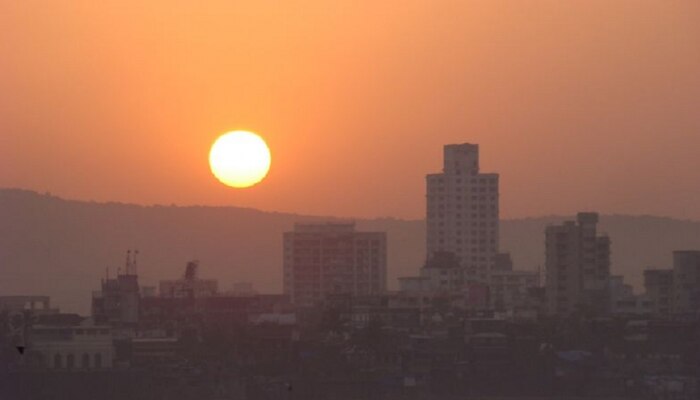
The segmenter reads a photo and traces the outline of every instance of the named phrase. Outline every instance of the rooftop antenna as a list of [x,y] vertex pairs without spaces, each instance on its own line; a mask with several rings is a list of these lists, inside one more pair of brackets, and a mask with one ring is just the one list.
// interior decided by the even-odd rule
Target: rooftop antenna
[[132,250],[128,249],[125,263],[125,274],[129,274],[131,262],[131,251]]
[[139,251],[137,248],[134,252],[134,254],[131,266],[132,267],[130,273],[134,275],[137,275],[137,257],[139,253]]

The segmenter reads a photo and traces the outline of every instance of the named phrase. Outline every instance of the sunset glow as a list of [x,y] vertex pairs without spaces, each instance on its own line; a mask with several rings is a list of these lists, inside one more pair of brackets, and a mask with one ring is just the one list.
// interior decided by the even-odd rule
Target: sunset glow
[[[505,218],[575,214],[582,206],[605,213],[636,213],[700,219],[700,157],[695,157],[700,144],[700,74],[700,1],[510,1],[506,4],[485,1],[335,2],[320,1],[298,2],[121,0],[117,1],[50,1],[3,1],[0,10],[0,186],[47,192],[73,199],[132,203],[231,206],[283,212],[363,218],[386,216],[420,220],[425,210],[423,174],[438,167],[443,144],[468,142],[482,145],[485,170],[498,170],[506,178],[500,211]],[[235,128],[259,132],[274,152],[274,171],[254,190],[227,190],[214,179],[206,160],[214,139]],[[539,187],[559,193],[548,197]]]
[[0,1],[0,400],[263,399],[411,400],[486,399],[700,399],[700,1],[599,0],[215,1],[120,0]]

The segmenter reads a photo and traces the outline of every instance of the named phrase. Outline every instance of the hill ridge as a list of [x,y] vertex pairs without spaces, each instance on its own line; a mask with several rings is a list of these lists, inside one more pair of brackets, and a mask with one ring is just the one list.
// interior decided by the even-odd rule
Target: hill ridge
[[[55,304],[67,311],[88,312],[91,292],[98,288],[107,267],[114,271],[123,263],[126,248],[139,248],[141,255],[139,263],[141,282],[154,286],[158,280],[179,277],[187,260],[200,258],[202,276],[219,279],[221,288],[228,289],[235,281],[252,281],[260,292],[281,292],[282,232],[290,230],[296,221],[349,220],[341,217],[304,215],[233,206],[169,205],[141,205],[128,203],[73,200],[23,189],[0,189],[0,295],[21,294],[50,294]],[[670,267],[672,249],[700,249],[700,222],[667,217],[602,214],[600,231],[608,233],[612,240],[613,273],[625,275],[638,289],[641,285],[642,270],[649,266]],[[353,218],[359,229],[387,231],[389,241],[389,280],[391,288],[395,288],[397,276],[416,275],[424,260],[425,221],[382,217],[373,219]],[[544,216],[502,220],[501,225],[501,249],[512,253],[517,268],[533,270],[543,264],[545,225],[569,219],[573,216]]]

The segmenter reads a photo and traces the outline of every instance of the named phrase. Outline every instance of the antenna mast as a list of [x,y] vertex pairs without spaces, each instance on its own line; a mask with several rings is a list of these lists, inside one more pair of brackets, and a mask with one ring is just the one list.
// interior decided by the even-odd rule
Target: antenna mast
[[132,261],[130,274],[135,275],[137,275],[137,257],[139,253],[139,251],[137,248],[134,252],[134,255]]

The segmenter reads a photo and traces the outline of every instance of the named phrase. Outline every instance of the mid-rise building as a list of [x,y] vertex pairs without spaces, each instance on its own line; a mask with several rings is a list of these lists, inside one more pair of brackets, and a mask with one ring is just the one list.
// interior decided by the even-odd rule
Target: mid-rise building
[[284,293],[289,295],[295,304],[311,304],[321,300],[329,294],[348,294],[359,295],[378,294],[386,291],[387,279],[387,241],[385,232],[361,232],[356,230],[354,223],[296,223],[293,231],[283,233],[284,256],[283,263],[284,275],[283,279]]
[[135,327],[139,320],[140,291],[136,266],[136,251],[133,258],[131,252],[128,252],[125,269],[118,271],[116,278],[110,278],[108,277],[101,282],[101,290],[93,292],[92,301],[92,316],[96,324],[101,325],[108,325],[114,328],[121,329],[121,328],[128,329]]
[[426,195],[427,205],[426,215],[427,225],[427,260],[433,258],[436,253],[449,252],[456,256],[462,270],[462,280],[466,283],[477,283],[488,284],[490,271],[494,265],[499,246],[499,175],[495,173],[482,173],[479,169],[479,145],[465,143],[444,146],[443,172],[426,175],[427,191]]
[[646,294],[651,302],[652,314],[659,316],[664,316],[670,314],[672,310],[674,286],[673,270],[669,269],[646,269],[644,272],[644,285]]
[[696,314],[700,312],[700,251],[684,250],[686,251],[673,251],[673,274],[674,288],[673,311],[677,314]]
[[610,305],[609,287],[610,271],[610,239],[606,236],[597,234],[598,213],[578,213],[576,221],[567,221],[560,225],[546,227],[546,289],[548,301],[548,310],[549,314],[567,315],[577,311],[595,313],[608,313]]

